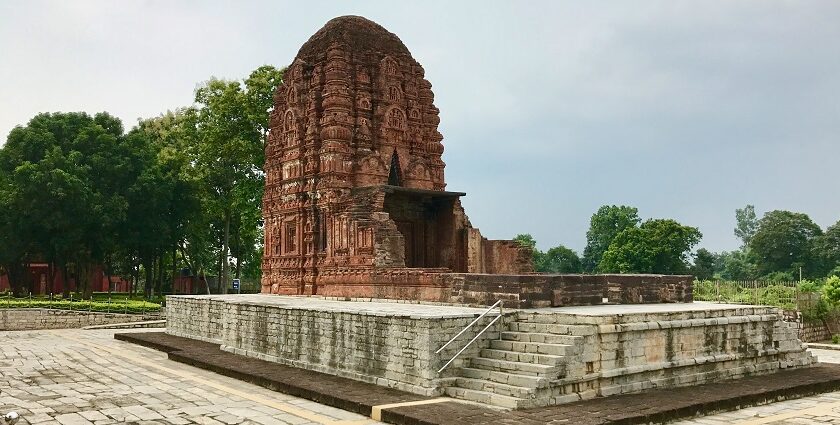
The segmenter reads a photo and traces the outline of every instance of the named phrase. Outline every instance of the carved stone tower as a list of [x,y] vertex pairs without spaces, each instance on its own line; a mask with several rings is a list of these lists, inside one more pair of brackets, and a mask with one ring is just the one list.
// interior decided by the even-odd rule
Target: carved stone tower
[[330,288],[356,285],[360,296],[370,293],[375,286],[399,285],[394,276],[416,276],[447,272],[511,272],[530,271],[526,253],[506,241],[486,241],[470,224],[457,199],[465,194],[445,191],[442,136],[437,128],[440,121],[430,84],[424,77],[424,71],[397,36],[363,17],[347,16],[331,20],[302,46],[276,93],[266,150],[266,184],[263,208],[265,223],[265,252],[263,260],[263,292],[287,294],[330,294],[339,292]]

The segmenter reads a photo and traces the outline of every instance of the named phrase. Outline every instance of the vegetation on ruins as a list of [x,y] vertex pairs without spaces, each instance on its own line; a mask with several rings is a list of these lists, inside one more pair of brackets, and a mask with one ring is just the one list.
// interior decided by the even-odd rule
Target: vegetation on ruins
[[136,284],[143,280],[146,297],[166,290],[167,283],[185,267],[196,273],[214,272],[227,283],[231,263],[236,277],[259,277],[262,239],[260,217],[263,183],[263,148],[274,91],[282,78],[282,70],[263,65],[242,81],[208,80],[196,90],[195,105],[143,121],[126,133],[120,120],[104,112],[91,116],[85,113],[43,113],[11,131],[0,154],[0,272],[7,274],[14,293],[24,295],[32,283],[26,265],[37,261],[50,264],[49,286],[58,267],[64,276],[78,276],[77,291],[89,299],[93,288],[87,280],[93,267],[102,266],[106,274],[130,277]]

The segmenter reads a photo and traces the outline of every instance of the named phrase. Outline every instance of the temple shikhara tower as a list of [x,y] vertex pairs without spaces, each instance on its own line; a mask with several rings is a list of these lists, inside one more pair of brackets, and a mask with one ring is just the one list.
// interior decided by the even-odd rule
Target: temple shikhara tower
[[276,93],[266,150],[266,182],[263,210],[265,229],[262,292],[280,294],[310,294],[356,296],[414,296],[439,285],[446,273],[495,273],[518,274],[532,271],[529,252],[510,241],[488,241],[471,225],[458,199],[466,194],[446,191],[439,111],[434,104],[434,96],[423,69],[399,38],[379,25],[362,17],[344,16],[331,20],[302,46]]

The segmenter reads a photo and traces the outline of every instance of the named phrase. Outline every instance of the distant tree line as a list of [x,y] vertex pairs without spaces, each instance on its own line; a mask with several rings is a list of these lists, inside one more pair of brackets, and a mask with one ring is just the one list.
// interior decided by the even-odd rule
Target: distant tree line
[[649,219],[643,222],[633,206],[603,206],[591,217],[589,229],[586,234],[587,242],[582,258],[574,251],[561,245],[544,252],[537,249],[533,236],[526,234],[516,236],[515,240],[533,249],[535,270],[539,272],[560,273],[646,273],[679,274],[688,273],[691,267],[690,253],[703,236],[697,228],[685,226],[671,219]]
[[92,287],[87,280],[93,267],[102,267],[107,275],[119,275],[142,283],[146,296],[161,292],[181,268],[220,276],[225,288],[230,275],[259,277],[261,256],[261,205],[263,185],[264,142],[275,90],[282,80],[282,70],[263,65],[242,81],[209,80],[198,87],[194,105],[141,121],[126,133],[122,121],[105,112],[91,116],[83,112],[37,114],[26,125],[13,128],[0,152],[0,273],[7,274],[15,293],[25,293],[31,284],[27,264],[40,261],[50,265],[48,283],[51,287],[57,271],[77,278],[77,290],[88,298]]
[[671,219],[650,219],[642,222],[635,207],[604,205],[592,216],[586,236],[587,242],[582,256],[562,245],[543,252],[536,248],[536,242],[530,234],[521,234],[514,237],[520,244],[532,248],[536,271],[554,273],[635,273],[692,274],[699,279],[754,280],[792,281],[800,279],[817,279],[829,276],[840,276],[840,222],[823,230],[805,214],[778,210],[768,212],[759,220],[752,205],[736,210],[735,234],[742,242],[741,249],[729,252],[713,253],[703,247],[691,253],[703,236],[697,228],[683,225]]
[[762,218],[758,219],[753,205],[748,205],[735,211],[736,223],[734,233],[742,242],[740,249],[727,252],[714,253],[702,248],[697,251],[692,270],[698,279],[754,280],[789,281],[799,280],[800,276],[804,279],[819,279],[831,276],[840,276],[840,221],[824,230],[812,220],[807,214],[781,210],[766,212]]

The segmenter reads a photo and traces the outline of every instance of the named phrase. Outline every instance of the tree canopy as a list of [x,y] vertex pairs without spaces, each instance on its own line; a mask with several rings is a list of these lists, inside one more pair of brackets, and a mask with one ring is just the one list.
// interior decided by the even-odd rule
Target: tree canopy
[[749,254],[756,265],[758,274],[765,275],[775,272],[786,272],[798,275],[799,267],[802,267],[804,276],[815,276],[820,273],[821,267],[815,254],[815,243],[818,237],[822,235],[822,229],[805,214],[779,210],[767,212],[758,223],[758,227],[749,244]]
[[616,236],[603,256],[598,268],[601,272],[624,273],[644,273],[683,274],[688,272],[689,267],[688,260],[691,249],[700,241],[702,235],[697,228],[682,225],[672,219],[651,219],[646,221],[640,226],[625,229]]
[[589,229],[586,234],[587,243],[584,249],[582,263],[584,270],[591,272],[597,269],[602,257],[618,234],[627,229],[635,227],[641,222],[637,208],[628,206],[604,205],[591,217]]
[[122,121],[104,112],[91,116],[83,112],[38,114],[27,123],[12,130],[0,152],[0,207],[5,212],[0,219],[0,266],[9,276],[15,290],[22,293],[29,283],[25,265],[38,260],[63,269],[63,276],[76,275],[79,289],[89,295],[90,285],[86,280],[92,267],[104,267],[106,272],[138,278],[142,269],[147,295],[164,290],[164,274],[173,277],[183,265],[197,272],[216,268],[225,288],[231,263],[238,278],[243,272],[259,277],[262,244],[261,209],[263,182],[264,145],[274,93],[282,78],[283,70],[263,65],[241,81],[208,80],[196,90],[195,105],[142,121],[126,134]]

